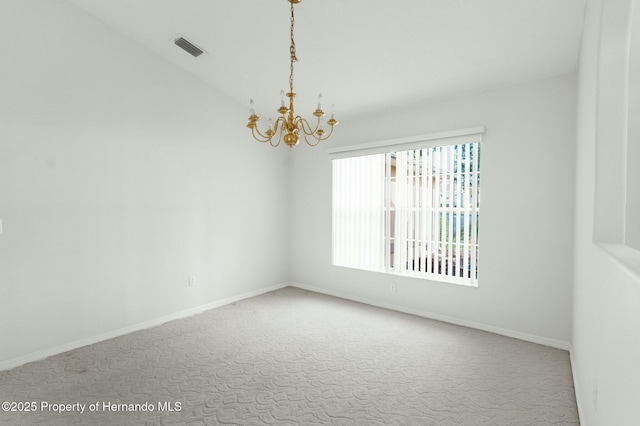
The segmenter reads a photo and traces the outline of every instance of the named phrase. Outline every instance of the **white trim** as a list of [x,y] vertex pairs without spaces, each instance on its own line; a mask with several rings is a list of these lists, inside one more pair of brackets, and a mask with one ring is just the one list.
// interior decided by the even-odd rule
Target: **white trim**
[[570,346],[569,342],[549,338],[484,324],[433,313],[426,311],[414,309],[379,301],[363,298],[344,293],[298,283],[291,282],[287,285],[319,293],[333,296],[366,304],[396,311],[458,325],[489,332],[529,342],[564,350],[569,350]]
[[582,397],[578,381],[578,377],[575,364],[574,355],[573,356],[574,351],[572,346],[573,345],[569,344],[569,353],[571,369],[573,380],[573,385],[574,389],[579,420],[579,424],[582,426],[586,426],[585,417],[581,409],[581,405]]
[[15,358],[0,362],[0,371],[6,370],[20,366],[30,362],[41,360],[48,357],[124,335],[137,331],[154,327],[170,321],[189,317],[209,310],[215,308],[233,303],[237,301],[253,297],[283,288],[289,285],[289,283],[281,283],[276,285],[216,301],[182,311],[160,317],[122,328],[70,342]]
[[[0,371],[6,370],[85,346],[137,331],[154,327],[169,321],[188,317],[241,300],[253,297],[289,286],[329,295],[366,304],[409,314],[472,328],[547,346],[569,351],[576,392],[576,400],[579,401],[578,394],[577,376],[574,367],[571,345],[567,342],[510,330],[446,316],[377,301],[294,282],[286,282],[272,286],[206,304],[133,325],[50,348],[0,362]],[[579,418],[584,419],[580,412],[580,405],[578,403]]]
[[345,152],[358,151],[407,144],[418,143],[428,141],[478,134],[482,134],[486,132],[486,128],[483,126],[479,126],[470,128],[420,135],[396,139],[372,142],[333,148],[329,149],[328,152],[331,155]]
[[634,248],[624,244],[597,242],[593,244],[601,250],[619,266],[632,277],[636,280],[640,280],[640,252]]

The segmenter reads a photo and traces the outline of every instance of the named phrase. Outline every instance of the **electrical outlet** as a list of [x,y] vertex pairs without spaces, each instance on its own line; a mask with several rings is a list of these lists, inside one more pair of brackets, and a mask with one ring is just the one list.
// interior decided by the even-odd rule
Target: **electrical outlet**
[[390,290],[392,294],[396,294],[397,292],[397,288],[396,284],[391,284],[390,286]]
[[194,276],[190,275],[188,281],[189,286],[194,286],[196,285],[196,281]]

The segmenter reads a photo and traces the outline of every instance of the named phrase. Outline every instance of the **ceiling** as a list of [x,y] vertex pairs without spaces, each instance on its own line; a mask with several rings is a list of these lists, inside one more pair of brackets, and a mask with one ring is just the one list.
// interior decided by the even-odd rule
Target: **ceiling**
[[[335,102],[338,120],[350,120],[439,98],[480,91],[573,72],[577,69],[585,6],[585,0],[304,0],[295,7],[295,36],[298,61],[295,66],[296,110],[304,116],[311,116],[318,92],[323,92],[325,112]],[[68,0],[92,15],[247,107],[250,97],[255,100],[257,114],[277,117],[276,109],[280,106],[279,90],[287,88],[289,75],[289,36],[290,2],[282,0]],[[176,35],[181,35],[205,50],[206,54],[194,58],[173,44]]]

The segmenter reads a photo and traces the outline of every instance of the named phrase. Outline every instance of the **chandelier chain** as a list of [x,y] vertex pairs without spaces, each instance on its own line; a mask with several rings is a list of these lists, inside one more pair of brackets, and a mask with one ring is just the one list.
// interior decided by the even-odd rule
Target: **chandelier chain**
[[294,37],[294,24],[295,20],[294,13],[294,5],[291,1],[291,15],[290,20],[291,24],[290,31],[290,37],[291,41],[290,50],[290,76],[289,80],[290,88],[290,92],[293,93],[293,82],[294,62],[297,61],[296,53],[296,49]]

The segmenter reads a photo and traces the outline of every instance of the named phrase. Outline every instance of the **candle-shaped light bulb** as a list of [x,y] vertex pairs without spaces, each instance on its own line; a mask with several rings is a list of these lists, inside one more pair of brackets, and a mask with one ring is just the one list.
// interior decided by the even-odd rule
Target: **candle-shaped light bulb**
[[250,99],[250,115],[255,115],[254,100],[252,99]]
[[269,118],[268,124],[268,128],[269,130],[273,130],[273,119],[271,118]]
[[335,104],[332,104],[331,107],[331,117],[329,118],[334,119],[335,111]]
[[324,118],[322,118],[319,125],[318,129],[321,130],[323,130],[324,124]]
[[284,107],[285,105],[285,100],[284,98],[285,94],[284,90],[282,90],[280,91],[281,101],[281,107]]
[[318,96],[318,98],[317,109],[319,110],[323,109],[321,107],[322,98],[322,95],[321,92]]

